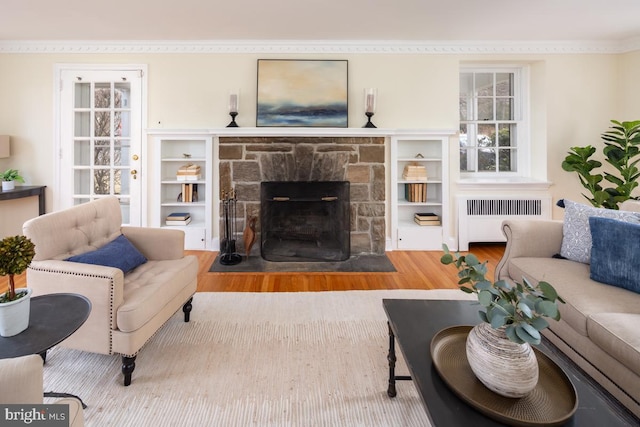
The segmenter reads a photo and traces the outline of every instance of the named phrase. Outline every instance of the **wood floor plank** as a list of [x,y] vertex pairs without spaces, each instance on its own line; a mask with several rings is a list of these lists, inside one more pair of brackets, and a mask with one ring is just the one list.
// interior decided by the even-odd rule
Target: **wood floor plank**
[[[208,271],[218,253],[207,251],[185,251],[199,257],[198,292],[290,292],[313,291],[367,290],[390,289],[431,289],[456,288],[456,272],[452,266],[445,266],[440,263],[441,251],[390,251],[386,254],[396,268],[397,272],[369,273],[318,272],[307,273],[303,272],[287,273],[278,272],[260,273],[212,273]],[[504,252],[504,244],[472,244],[470,249],[482,261],[489,261],[489,279],[493,279],[493,272]],[[16,287],[23,287],[26,281],[25,274],[16,277]],[[0,288],[4,290],[8,287],[8,277],[0,283]]]

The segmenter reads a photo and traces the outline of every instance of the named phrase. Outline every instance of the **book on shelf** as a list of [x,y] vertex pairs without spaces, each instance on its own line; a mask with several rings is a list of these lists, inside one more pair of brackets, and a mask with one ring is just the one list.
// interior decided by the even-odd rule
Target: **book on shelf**
[[405,184],[405,199],[410,202],[414,202],[425,203],[427,200],[427,183],[416,183],[414,184]]
[[402,176],[404,180],[416,181],[421,180],[426,180],[427,176],[426,167],[419,165],[405,165]]
[[167,215],[166,220],[175,221],[183,221],[189,218],[190,218],[190,213],[186,212],[174,212],[176,213],[171,213]]
[[424,212],[426,213],[415,213],[414,216],[417,219],[423,221],[439,221],[440,219],[438,215],[434,213],[428,212]]
[[196,202],[198,201],[198,184],[192,183],[183,183],[181,192],[177,200],[187,203]]
[[441,221],[439,220],[421,220],[415,217],[414,218],[414,222],[421,226],[439,226],[441,225]]
[[192,220],[190,216],[189,218],[188,218],[184,220],[168,220],[170,219],[165,220],[165,225],[172,226],[183,226],[188,225],[191,221]]

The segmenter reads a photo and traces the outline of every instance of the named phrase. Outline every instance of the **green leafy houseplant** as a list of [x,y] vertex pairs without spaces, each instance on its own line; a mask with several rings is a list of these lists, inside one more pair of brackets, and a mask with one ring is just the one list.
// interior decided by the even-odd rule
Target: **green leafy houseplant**
[[[637,164],[640,160],[640,148],[640,121],[622,122],[611,120],[613,124],[607,132],[603,133],[601,137],[605,145],[603,152],[606,162],[615,168],[617,175],[607,172],[597,174],[596,169],[602,166],[602,162],[590,158],[596,153],[596,148],[589,145],[582,147],[572,147],[562,163],[562,167],[565,171],[577,173],[581,183],[589,192],[591,196],[583,194],[593,206],[614,209],[618,209],[620,203],[631,198],[632,191],[639,185],[637,181],[640,176]],[[603,181],[609,183],[608,187],[603,187]]]
[[24,179],[21,175],[20,177],[18,170],[14,169],[8,169],[0,175],[1,180],[4,181],[17,181],[23,183],[24,183]]
[[540,331],[550,326],[544,317],[552,318],[556,320],[560,319],[557,302],[565,303],[557,293],[554,287],[547,282],[541,281],[535,286],[531,285],[524,277],[522,284],[517,284],[512,285],[502,279],[492,283],[484,277],[487,271],[487,261],[481,263],[475,255],[471,253],[464,255],[450,253],[447,245],[443,245],[444,253],[440,260],[442,264],[455,266],[458,271],[458,284],[463,292],[476,294],[480,304],[485,310],[479,312],[481,319],[496,329],[504,326],[506,335],[509,340],[519,344],[526,343],[537,345],[542,341]]
[[0,241],[0,275],[4,276],[9,275],[9,290],[4,294],[0,295],[0,303],[13,301],[20,298],[23,295],[16,295],[14,276],[16,274],[22,274],[30,264],[35,254],[35,246],[31,240],[25,236],[19,235],[6,237]]

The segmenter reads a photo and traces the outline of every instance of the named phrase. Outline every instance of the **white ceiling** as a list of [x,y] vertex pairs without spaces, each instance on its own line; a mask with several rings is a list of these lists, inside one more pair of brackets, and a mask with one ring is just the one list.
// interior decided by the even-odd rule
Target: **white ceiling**
[[640,39],[640,0],[224,0],[0,0],[0,41],[107,41],[111,40],[184,41],[318,40],[383,41],[553,41],[626,42]]

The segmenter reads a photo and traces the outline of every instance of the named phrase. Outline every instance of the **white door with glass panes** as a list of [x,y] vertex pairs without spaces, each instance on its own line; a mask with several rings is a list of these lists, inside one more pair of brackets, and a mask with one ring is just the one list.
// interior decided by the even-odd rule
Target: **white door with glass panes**
[[60,159],[59,166],[60,197],[57,208],[61,209],[111,195],[117,196],[121,205],[123,224],[132,225],[141,225],[142,213],[142,189],[145,182],[143,171],[142,134],[143,100],[142,94],[144,73],[142,69],[70,69],[60,68]]

